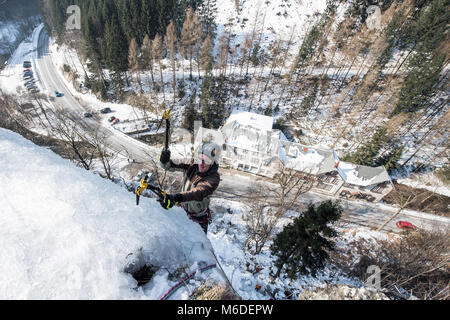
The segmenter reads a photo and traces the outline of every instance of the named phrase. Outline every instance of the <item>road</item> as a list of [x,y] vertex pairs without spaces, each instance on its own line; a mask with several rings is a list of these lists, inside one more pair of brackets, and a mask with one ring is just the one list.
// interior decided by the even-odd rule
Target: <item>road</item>
[[[136,140],[116,130],[109,126],[103,125],[100,118],[86,119],[82,116],[86,111],[81,102],[71,94],[60,74],[57,70],[49,54],[49,37],[44,28],[39,35],[38,46],[38,55],[35,63],[43,88],[50,92],[58,91],[64,94],[63,97],[55,99],[52,103],[56,110],[64,110],[68,112],[88,129],[93,130],[99,130],[106,136],[111,149],[139,162],[148,162],[150,158],[158,160],[160,150]],[[356,202],[341,200],[345,210],[343,221],[374,228],[378,227],[392,215],[397,209],[386,205],[363,202]],[[265,179],[228,170],[221,170],[221,176],[222,180],[219,188],[216,192],[216,196],[239,200],[235,195],[252,195],[256,182],[270,184]],[[432,229],[438,226],[446,228],[450,225],[450,219],[408,211],[404,211],[393,221],[388,224],[384,230],[398,232],[395,222],[401,220],[405,220],[415,224],[418,228]],[[330,197],[310,192],[302,196],[300,202],[305,205],[309,203],[315,203],[330,199]]]
[[97,118],[90,119],[84,118],[83,114],[88,111],[84,108],[82,103],[77,98],[73,96],[62,78],[62,75],[57,71],[49,53],[49,37],[45,29],[39,34],[38,47],[38,57],[36,61],[36,66],[43,89],[53,94],[55,90],[63,94],[61,98],[56,98],[51,103],[54,109],[67,112],[85,128],[93,132],[99,130],[101,134],[107,137],[107,141],[113,150],[125,156],[128,154],[137,161],[143,162],[148,161],[149,156],[156,156],[155,149],[116,130],[111,127],[102,125],[101,119]]

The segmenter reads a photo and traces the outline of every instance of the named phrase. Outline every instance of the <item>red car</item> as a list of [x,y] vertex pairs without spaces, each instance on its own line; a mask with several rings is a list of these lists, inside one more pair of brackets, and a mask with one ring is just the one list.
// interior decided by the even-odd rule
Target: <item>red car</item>
[[410,223],[405,221],[398,221],[396,224],[398,228],[409,231],[412,230],[416,230],[417,228],[417,227]]

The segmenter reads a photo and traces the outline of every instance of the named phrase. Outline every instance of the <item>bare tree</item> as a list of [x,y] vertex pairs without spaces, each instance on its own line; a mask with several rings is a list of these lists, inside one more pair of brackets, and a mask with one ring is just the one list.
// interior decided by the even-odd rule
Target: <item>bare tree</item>
[[176,32],[175,24],[173,20],[171,20],[171,21],[167,27],[166,35],[165,37],[165,41],[166,47],[168,51],[171,63],[172,72],[173,76],[172,86],[173,92],[173,102],[175,105],[176,99],[176,55],[178,51],[178,42]]
[[130,70],[136,74],[137,82],[140,87],[141,93],[142,91],[142,84],[141,82],[139,68],[140,70],[139,57],[139,47],[135,39],[133,37],[130,42],[129,49],[128,59]]
[[86,170],[91,170],[94,156],[94,152],[86,152],[86,148],[89,148],[89,143],[84,133],[84,129],[76,119],[67,112],[61,111],[53,114],[54,118],[52,122],[53,132],[54,136],[59,139],[64,140],[74,153],[74,160]]
[[152,50],[155,60],[158,62],[159,68],[161,85],[163,93],[164,103],[165,101],[165,84],[162,69],[163,71],[162,59],[164,55],[163,48],[164,50],[162,40],[159,34],[157,34],[152,42]]
[[142,57],[143,63],[144,65],[149,67],[150,71],[151,79],[151,86],[154,91],[155,86],[154,75],[154,58],[152,44],[150,39],[148,35],[145,35],[143,42],[142,49],[141,47],[142,53]]
[[381,225],[377,230],[377,231],[381,231],[385,226],[399,215],[414,199],[416,195],[410,194],[406,197],[407,196],[401,193],[400,193],[397,200],[397,203],[399,203],[399,209]]
[[192,72],[192,63],[194,54],[194,50],[198,43],[201,38],[201,26],[197,12],[194,12],[193,8],[189,8],[187,12],[185,21],[183,25],[182,33],[181,35],[183,48],[189,59],[189,69],[190,75],[189,79],[191,80],[193,79]]
[[288,211],[295,210],[301,210],[298,201],[301,195],[310,191],[314,183],[314,179],[312,175],[294,170],[280,164],[275,180],[277,183],[277,188],[273,188],[258,186],[255,189],[254,195],[250,198],[251,207],[248,214],[245,216],[247,229],[247,233],[246,248],[253,254],[259,254],[268,240],[272,238],[274,229],[279,221]]
[[107,136],[102,130],[97,130],[91,134],[89,141],[95,151],[96,156],[100,162],[102,166],[104,174],[106,178],[112,181],[114,180],[113,171],[113,166],[117,163],[118,157],[118,152],[114,151],[108,143],[107,140]]
[[206,73],[208,71],[212,69],[213,62],[212,51],[212,42],[211,40],[208,36],[203,42],[201,47],[200,60],[200,66],[202,70]]

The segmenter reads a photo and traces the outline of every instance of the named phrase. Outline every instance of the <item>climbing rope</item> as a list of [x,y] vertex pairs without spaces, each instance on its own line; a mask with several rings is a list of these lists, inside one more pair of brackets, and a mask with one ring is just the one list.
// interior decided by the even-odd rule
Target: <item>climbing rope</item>
[[[186,282],[188,281],[193,277],[194,277],[197,272],[198,271],[195,271],[182,280],[169,290],[160,300],[168,300],[169,297],[173,295],[176,291],[188,283]],[[200,269],[199,271],[203,273],[204,272],[217,267],[217,265],[215,264],[213,264]]]

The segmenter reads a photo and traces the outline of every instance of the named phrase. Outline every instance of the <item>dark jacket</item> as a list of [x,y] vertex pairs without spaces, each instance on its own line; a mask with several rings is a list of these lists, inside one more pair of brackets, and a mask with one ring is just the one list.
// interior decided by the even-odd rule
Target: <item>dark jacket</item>
[[181,204],[186,211],[192,215],[198,215],[199,216],[204,215],[210,204],[210,197],[218,187],[220,182],[220,176],[218,172],[219,166],[215,163],[210,170],[204,173],[199,172],[197,164],[177,164],[171,161],[165,165],[161,163],[161,166],[165,169],[171,171],[184,171],[184,176],[182,182],[181,181],[180,193],[182,200]]

